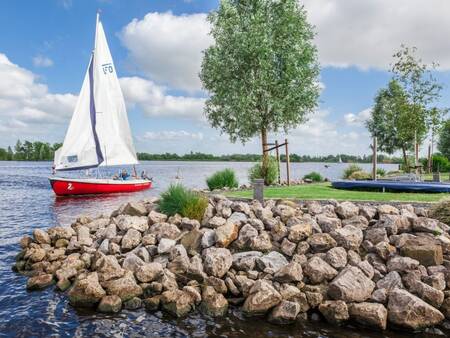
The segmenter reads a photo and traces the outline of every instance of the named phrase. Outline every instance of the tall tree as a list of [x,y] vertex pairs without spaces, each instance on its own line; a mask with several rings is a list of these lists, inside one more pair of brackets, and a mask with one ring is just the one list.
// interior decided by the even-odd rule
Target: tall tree
[[13,160],[14,156],[14,154],[11,147],[12,146],[8,146],[7,151],[7,160]]
[[370,118],[366,123],[367,128],[373,137],[377,137],[378,145],[378,150],[391,154],[398,150],[402,150],[404,164],[407,169],[408,163],[407,151],[413,148],[414,142],[415,131],[418,127],[421,133],[425,127],[424,123],[418,126],[413,116],[413,112],[408,101],[407,95],[400,84],[395,80],[391,80],[387,88],[381,89],[375,98],[375,103]]
[[204,87],[210,94],[205,107],[205,113],[212,126],[228,134],[232,142],[239,140],[243,143],[260,134],[263,154],[263,172],[267,167],[268,162],[267,145],[269,132],[287,131],[306,121],[308,114],[313,112],[316,107],[320,91],[318,78],[319,70],[316,48],[313,43],[314,32],[307,20],[306,12],[297,0],[221,0],[218,9],[210,14],[208,18],[211,25],[211,33],[215,43],[205,51],[200,76]]
[[438,148],[439,151],[450,160],[450,119],[446,121],[445,122],[439,133]]
[[[425,63],[416,55],[417,47],[408,47],[401,44],[401,49],[393,55],[396,60],[392,67],[392,71],[396,80],[401,84],[408,98],[411,111],[410,117],[416,126],[414,130],[416,137],[416,146],[423,141],[431,127],[430,121],[438,121],[431,115],[437,111],[430,110],[430,104],[439,98],[442,87],[434,77],[432,71],[436,68],[437,64],[433,62],[430,66]],[[416,156],[416,165],[419,159]]]

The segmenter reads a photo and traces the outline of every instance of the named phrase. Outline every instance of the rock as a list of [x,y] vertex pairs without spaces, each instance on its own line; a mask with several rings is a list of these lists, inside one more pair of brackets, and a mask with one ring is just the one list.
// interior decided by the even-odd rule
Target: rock
[[216,241],[216,245],[219,247],[227,247],[236,239],[237,239],[239,231],[239,227],[235,223],[228,220],[225,224],[219,227],[215,230]]
[[143,304],[144,302],[145,309],[150,312],[155,311],[159,309],[162,297],[162,295],[157,295],[152,297],[144,299]]
[[63,292],[70,288],[71,284],[71,282],[69,280],[65,279],[60,279],[62,280],[58,280],[57,284],[56,282],[56,287],[61,291]]
[[198,229],[194,228],[194,229],[185,234],[181,239],[180,243],[185,248],[187,252],[194,253],[199,251],[201,247],[201,243],[203,235],[203,233]]
[[268,281],[262,280],[257,280],[251,288],[242,308],[243,312],[248,315],[257,315],[264,314],[272,308],[277,305],[283,300],[280,294]]
[[224,225],[226,223],[226,219],[222,217],[218,216],[214,216],[208,221],[207,226],[211,228],[215,229],[219,227]]
[[318,256],[314,256],[309,260],[304,267],[304,273],[309,279],[312,283],[317,284],[321,283],[324,281],[328,281],[333,279],[338,273],[335,269]]
[[255,237],[250,240],[249,247],[251,250],[262,251],[264,252],[272,249],[272,245],[271,241],[270,236],[266,231],[261,231],[259,235]]
[[40,244],[51,244],[51,240],[50,237],[46,231],[39,229],[35,229],[33,232],[33,236],[36,242]]
[[370,263],[366,260],[362,261],[356,266],[370,279],[372,279],[374,275],[374,269]]
[[300,241],[304,240],[309,237],[312,233],[312,227],[310,223],[300,223],[292,226],[289,229],[288,239],[293,242],[297,243]]
[[208,248],[214,245],[216,240],[215,233],[215,231],[210,229],[206,229],[203,234],[201,240],[201,246],[203,249]]
[[147,263],[142,265],[138,267],[135,273],[136,277],[138,281],[144,283],[148,283],[156,280],[160,278],[163,274],[163,267],[160,263],[156,262],[150,262],[152,263]]
[[413,330],[416,330],[435,325],[439,323],[444,319],[444,315],[439,311],[419,298],[405,290],[399,289],[394,289],[389,293],[388,312],[388,321],[401,327]]
[[322,293],[318,292],[305,291],[305,293],[307,300],[308,303],[311,308],[315,308],[319,306],[322,302],[323,301],[323,297]]
[[293,256],[294,253],[297,246],[297,244],[292,242],[285,238],[284,238],[281,244],[281,249],[282,253],[288,256]]
[[122,250],[127,251],[131,250],[138,246],[141,240],[141,233],[137,230],[133,228],[130,228],[123,237],[121,242],[121,246]]
[[303,276],[302,269],[301,265],[295,262],[291,262],[282,267],[275,273],[274,278],[277,281],[281,283],[285,283],[298,282],[302,281]]
[[338,269],[344,268],[347,264],[347,251],[342,247],[337,247],[330,249],[326,254],[324,260],[329,264],[333,267],[333,268]]
[[387,267],[388,271],[396,271],[403,272],[409,270],[413,270],[417,269],[420,264],[417,260],[407,257],[396,256],[396,257],[391,258],[387,263]]
[[34,276],[29,278],[27,282],[27,289],[31,291],[33,290],[37,290],[44,289],[49,286],[53,284],[54,284],[53,275],[51,274],[39,274],[41,275]]
[[389,260],[391,257],[395,256],[396,252],[396,248],[388,243],[389,242],[379,242],[373,249],[374,252],[385,261]]
[[[123,303],[123,307],[126,309],[131,310],[136,310],[142,307],[142,300],[138,297],[134,297],[130,299]],[[120,300],[120,297],[119,298]]]
[[190,295],[191,297],[194,301],[195,305],[199,305],[202,300],[202,297],[197,286],[195,286],[185,285],[182,290]]
[[77,238],[79,246],[80,245],[91,246],[93,243],[93,241],[91,237],[90,236],[90,231],[88,227],[86,226],[79,226],[77,229]]
[[400,274],[396,271],[391,271],[393,272],[390,272],[382,278],[383,279],[378,280],[376,285],[378,289],[385,289],[390,292],[392,290],[396,288],[403,288],[403,285],[402,280]]
[[52,241],[56,242],[57,240],[62,239],[70,240],[72,237],[76,235],[75,231],[70,227],[66,227],[56,226],[58,227],[53,227],[48,229],[48,233]]
[[134,273],[135,273],[139,266],[145,265],[144,264],[145,262],[133,253],[129,253],[125,258],[122,264],[123,269],[131,271]]
[[342,300],[346,302],[362,302],[369,299],[375,287],[375,283],[368,278],[359,268],[352,266],[348,266],[342,270],[336,278],[329,284],[328,295],[335,300]]
[[120,297],[122,301],[126,301],[134,297],[140,296],[143,292],[140,286],[137,284],[132,272],[127,271],[124,277],[113,280],[104,283],[108,294],[112,295],[116,295]]
[[271,251],[271,252],[261,257],[257,258],[256,262],[260,270],[263,271],[268,268],[269,269],[273,270],[273,272],[276,272],[283,267],[288,264],[288,262],[286,258],[281,254],[280,253],[275,251]]
[[343,247],[348,250],[357,250],[361,244],[363,240],[363,235],[362,230],[351,225],[348,225],[342,228],[337,229],[330,234],[336,241],[338,245]]
[[147,234],[142,237],[141,242],[143,246],[155,245],[156,243],[156,236],[153,234]]
[[99,283],[98,276],[96,272],[92,272],[87,275],[86,278],[76,280],[73,286],[68,293],[69,301],[72,306],[79,307],[93,307],[106,295],[105,291]]
[[120,265],[117,260],[115,256],[110,255],[106,256],[103,256],[96,261],[95,266],[96,264],[96,269],[99,274],[99,279],[102,281],[107,281],[116,278],[122,277],[125,272]]
[[35,244],[31,244],[28,249],[27,249],[24,257],[25,259],[29,259],[33,263],[42,261],[45,257],[46,255],[46,251],[41,247]]
[[149,226],[147,217],[139,216],[120,215],[114,219],[118,228],[122,231],[127,231],[130,229],[134,229],[140,232],[144,232],[148,230]]
[[364,302],[362,303],[354,303],[350,304],[348,308],[349,314],[351,319],[363,325],[368,326],[380,330],[385,330],[387,325],[387,309],[381,304],[379,304]]
[[261,252],[257,251],[248,251],[246,252],[242,252],[233,254],[232,257],[232,264],[233,268],[237,270],[246,271],[253,270],[256,264],[256,259],[264,255]]
[[161,238],[161,239],[158,245],[158,249],[157,249],[159,254],[169,253],[172,248],[176,245],[176,241],[171,239],[165,238]]
[[450,298],[446,298],[441,306],[440,310],[441,310],[447,320],[449,320],[450,318]]
[[154,234],[159,241],[162,238],[166,238],[175,240],[179,237],[181,232],[177,226],[173,224],[167,223],[155,223],[150,227],[149,232],[150,234]]
[[353,216],[352,218],[342,220],[342,226],[344,227],[348,225],[349,225],[353,226],[362,230],[364,230],[368,228],[369,222],[364,216],[358,215],[357,216]]
[[341,220],[337,218],[333,217],[329,217],[323,214],[320,214],[315,217],[323,233],[329,233],[333,231],[342,227]]
[[441,265],[443,262],[443,256],[442,247],[439,245],[428,244],[420,245],[409,244],[408,241],[401,249],[401,254],[404,256],[409,257],[420,262],[421,265],[428,266]]
[[203,254],[204,258],[204,269],[207,274],[220,278],[228,271],[232,264],[233,260],[232,256],[229,250],[225,248],[217,248],[213,247],[211,248],[205,249]]
[[123,211],[123,213],[132,216],[145,216],[149,213],[148,212],[143,202],[129,202],[124,206]]
[[325,252],[337,246],[337,243],[333,237],[332,237],[327,233],[317,233],[310,236],[307,240],[307,242],[313,252]]
[[220,317],[225,315],[228,309],[228,302],[224,296],[220,293],[216,292],[213,287],[208,286],[203,289],[202,296],[202,301],[200,306],[200,310],[207,315],[214,317]]
[[119,313],[122,307],[122,302],[121,298],[116,295],[107,295],[102,298],[97,308],[99,312],[108,313]]
[[385,304],[387,303],[388,295],[388,290],[383,288],[381,289],[377,289],[373,292],[371,296],[371,300],[378,303]]
[[222,279],[212,276],[208,276],[210,277],[205,278],[204,283],[205,285],[210,286],[214,288],[216,292],[223,294],[226,294],[228,291],[226,284]]
[[160,213],[157,212],[153,210],[148,214],[148,221],[149,225],[152,225],[158,223],[162,223],[166,222],[167,218],[167,215]]
[[399,215],[400,212],[399,211],[396,207],[386,204],[384,205],[379,205],[377,208],[378,214],[381,215]]
[[365,217],[369,222],[371,220],[376,217],[375,216],[377,212],[377,209],[374,207],[366,205],[364,205],[359,207],[359,214]]
[[351,202],[341,202],[335,209],[336,212],[338,216],[342,219],[346,219],[350,218],[359,214],[359,209],[356,205]]
[[349,319],[349,315],[347,306],[345,302],[340,300],[336,301],[325,301],[319,305],[319,310],[328,322],[333,324],[338,325],[344,322]]
[[167,312],[172,315],[176,317],[182,317],[186,315],[193,309],[194,305],[194,301],[191,295],[187,292],[176,289],[172,290],[163,292],[161,299],[162,308]]
[[[190,219],[186,217],[183,217],[180,222],[180,223],[179,227],[183,230],[190,231],[194,230],[198,230],[200,227],[200,223],[199,221],[194,219]],[[169,221],[170,223],[174,223],[175,222],[170,222],[170,219]]]
[[251,212],[251,210],[249,204],[244,202],[233,202],[231,205],[231,209],[236,212],[243,213],[246,215],[250,216]]
[[389,241],[386,230],[385,228],[370,228],[365,231],[365,234],[364,239],[369,241],[374,245],[375,245],[381,242],[387,242]]
[[237,248],[242,249],[248,246],[250,240],[258,236],[258,232],[254,227],[249,224],[246,224],[240,229],[238,238],[235,242],[234,244]]
[[286,324],[294,322],[298,315],[300,311],[300,306],[298,303],[291,301],[284,300],[273,308],[268,317],[268,321],[275,324]]
[[422,282],[419,281],[415,283],[414,288],[415,293],[423,300],[434,307],[438,309],[440,308],[444,300],[444,294],[443,292],[432,287]]
[[424,217],[419,217],[413,220],[413,230],[416,232],[425,232],[430,233],[434,235],[439,235],[443,233],[442,225],[438,220]]

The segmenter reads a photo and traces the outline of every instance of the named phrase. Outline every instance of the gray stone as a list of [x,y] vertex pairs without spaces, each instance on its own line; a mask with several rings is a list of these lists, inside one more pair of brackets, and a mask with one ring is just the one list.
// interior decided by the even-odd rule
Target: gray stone
[[275,251],[271,251],[271,252],[261,257],[257,258],[256,262],[260,270],[263,271],[268,268],[276,272],[283,267],[288,264],[288,262],[286,258],[281,254],[280,253]]
[[138,267],[135,273],[137,279],[141,282],[146,283],[154,281],[160,278],[163,274],[163,268],[161,264],[156,262],[151,262]]
[[388,271],[394,271],[403,272],[409,270],[413,270],[417,269],[420,264],[417,260],[407,257],[396,256],[396,257],[391,258],[387,263],[387,267]]
[[98,276],[96,272],[92,272],[87,275],[86,278],[78,279],[68,293],[69,299],[70,304],[76,307],[90,307],[94,306],[106,295],[105,291],[99,283]]
[[176,241],[171,239],[165,238],[161,238],[158,245],[158,253],[160,254],[169,253],[172,248],[176,245]]
[[233,268],[237,270],[246,271],[253,270],[256,264],[256,259],[264,255],[261,252],[257,251],[248,251],[246,252],[242,252],[233,254],[232,257],[232,264]]
[[380,330],[385,330],[387,325],[387,310],[382,304],[378,304],[372,303],[365,302],[361,303],[354,303],[350,304],[348,308],[349,314],[351,319],[357,322],[362,325],[371,327]]
[[347,264],[347,251],[342,247],[337,247],[330,249],[326,254],[324,260],[334,268],[336,269],[340,269],[344,268]]
[[248,296],[245,301],[242,309],[245,314],[250,315],[259,315],[264,314],[272,308],[277,305],[283,300],[280,294],[268,281],[262,280],[257,280],[251,288]]
[[214,317],[220,317],[225,315],[228,309],[228,302],[224,296],[220,293],[218,293],[211,287],[206,286],[202,293],[202,301],[200,307],[201,311],[207,315]]
[[349,266],[342,270],[339,274],[329,285],[328,292],[330,297],[336,300],[342,300],[346,302],[362,302],[369,299],[375,287],[375,283],[368,278],[358,267]]
[[339,217],[343,219],[347,219],[357,215],[359,214],[359,209],[356,205],[351,202],[341,202],[335,209],[335,210]]
[[122,250],[128,251],[133,249],[138,246],[141,240],[141,233],[137,230],[133,228],[130,228],[123,237],[121,242],[121,246]]
[[313,252],[326,252],[332,248],[337,246],[337,243],[333,237],[332,237],[327,233],[317,233],[310,236],[307,240],[307,242]]
[[122,302],[121,298],[116,295],[107,295],[102,298],[99,304],[97,309],[99,312],[108,313],[119,313],[122,307]]
[[328,300],[319,305],[319,310],[328,322],[332,324],[338,325],[348,320],[349,319],[349,315],[347,306],[345,302],[340,300],[336,301]]
[[204,269],[207,274],[220,278],[225,275],[227,271],[228,271],[232,264],[233,260],[232,256],[229,250],[225,248],[217,248],[213,247],[204,250],[203,254],[204,258]]
[[304,267],[304,273],[309,279],[312,283],[317,284],[321,283],[324,281],[328,281],[333,279],[338,273],[335,269],[318,256],[314,256],[308,260]]
[[301,265],[295,262],[291,262],[286,265],[282,267],[275,273],[274,278],[277,281],[281,283],[285,283],[298,282],[302,281],[303,275],[302,269]]
[[297,317],[300,311],[300,305],[296,302],[291,301],[283,300],[278,305],[273,308],[268,317],[268,321],[275,324],[286,324],[294,322]]
[[362,230],[351,225],[347,225],[344,227],[336,230],[331,233],[331,235],[336,241],[338,245],[343,247],[348,250],[357,250],[361,244],[363,240],[363,235]]

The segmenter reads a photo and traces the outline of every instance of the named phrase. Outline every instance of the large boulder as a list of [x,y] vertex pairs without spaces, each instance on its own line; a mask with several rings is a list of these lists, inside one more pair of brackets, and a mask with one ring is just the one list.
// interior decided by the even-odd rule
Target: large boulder
[[149,213],[143,202],[128,202],[123,208],[123,213],[132,216],[145,216]]
[[329,300],[325,301],[319,305],[319,310],[328,322],[333,324],[338,325],[344,322],[349,319],[349,315],[347,305],[345,302],[340,300],[336,301]]
[[282,298],[280,294],[268,281],[264,280],[259,280],[254,283],[249,292],[249,294],[245,301],[242,309],[246,315],[257,315],[264,314],[272,308],[277,305],[281,302]]
[[439,323],[444,319],[444,315],[439,311],[419,298],[404,290],[398,288],[391,291],[389,295],[388,310],[388,321],[398,326],[412,330],[416,330],[435,325]]
[[151,225],[158,223],[166,222],[167,218],[168,218],[167,215],[152,210],[148,215],[148,223]]
[[417,260],[407,257],[398,256],[391,258],[387,263],[387,267],[388,271],[394,271],[403,272],[409,270],[413,270],[417,269],[420,264]]
[[116,313],[120,311],[122,307],[122,301],[120,297],[116,295],[107,295],[102,298],[97,308],[99,312],[108,313]]
[[40,275],[33,276],[28,279],[27,284],[27,289],[31,291],[34,290],[40,290],[52,285],[54,282],[53,275],[51,274],[38,274]]
[[105,288],[110,295],[115,295],[119,296],[122,300],[124,302],[135,297],[141,296],[143,292],[141,287],[137,284],[132,272],[128,270],[123,277],[103,283],[105,284]]
[[139,216],[120,215],[114,219],[118,228],[122,231],[127,231],[130,229],[134,229],[138,231],[142,232],[146,231],[149,227],[148,225],[148,221],[147,217]]
[[266,269],[270,269],[274,272],[276,272],[283,267],[288,264],[288,262],[286,258],[281,254],[280,253],[275,251],[271,251],[271,252],[261,257],[257,258],[256,262],[257,262],[258,267],[263,271]]
[[96,261],[95,266],[98,273],[100,281],[108,281],[112,279],[121,277],[124,275],[125,271],[118,262],[116,257],[112,255],[102,256]]
[[228,249],[224,248],[217,248],[213,247],[204,250],[203,254],[204,258],[204,269],[207,274],[220,278],[223,277],[230,268],[232,264],[233,260],[231,253]]
[[352,225],[347,225],[342,228],[337,229],[330,234],[336,241],[338,245],[343,247],[348,250],[357,250],[361,244],[363,240],[363,233],[361,229],[356,227]]
[[277,281],[281,283],[285,283],[298,282],[302,281],[303,276],[302,269],[301,265],[293,261],[282,267],[275,273],[274,278]]
[[292,323],[297,317],[299,313],[301,308],[299,303],[292,301],[284,300],[273,308],[268,317],[268,321],[275,324],[285,324]]
[[375,283],[366,276],[359,268],[352,266],[348,266],[340,272],[338,276],[329,284],[328,293],[330,297],[336,300],[342,300],[346,302],[362,302],[369,299],[375,287]]
[[168,223],[160,222],[152,225],[148,231],[150,234],[154,234],[159,241],[162,238],[176,239],[180,236],[181,232],[179,228],[176,225]]
[[170,290],[162,293],[161,302],[163,310],[176,317],[182,317],[188,314],[194,307],[194,300],[191,294],[185,291],[174,289],[175,290]]
[[33,232],[33,236],[36,242],[40,244],[51,244],[51,239],[49,235],[46,231],[39,229],[35,229]]
[[335,269],[322,259],[317,256],[315,256],[308,260],[304,267],[304,273],[309,279],[312,283],[317,284],[321,283],[324,281],[328,281],[333,279],[338,273]]
[[232,257],[232,265],[234,269],[244,271],[248,271],[253,270],[256,264],[257,257],[258,258],[264,255],[262,253],[258,251],[248,251],[246,252],[242,252],[233,254]]
[[217,317],[224,316],[228,309],[228,302],[226,298],[220,293],[216,292],[214,288],[210,286],[204,288],[202,295],[202,301],[200,307],[201,311],[206,314],[213,317]]
[[340,269],[344,268],[347,264],[347,251],[342,247],[336,247],[331,249],[326,253],[325,257],[325,261],[329,264],[334,268],[336,269]]
[[375,303],[361,302],[363,303],[353,303],[348,306],[349,314],[351,319],[362,325],[372,327],[381,330],[385,330],[387,325],[387,310],[384,305]]
[[359,207],[357,207],[354,203],[350,202],[341,202],[335,209],[336,212],[338,216],[342,219],[346,219],[350,218],[359,214]]
[[337,246],[337,243],[335,239],[327,233],[316,233],[312,235],[307,239],[307,242],[313,252],[326,252],[332,248]]
[[122,250],[127,251],[131,250],[138,246],[140,242],[142,237],[140,232],[134,228],[130,228],[123,237],[121,242],[121,246]]
[[441,245],[433,244],[432,241],[426,241],[417,239],[419,240],[408,240],[405,244],[401,249],[401,254],[416,260],[420,262],[420,264],[426,266],[430,266],[441,265],[443,262],[443,253]]
[[439,235],[443,233],[447,230],[448,226],[438,221],[439,220],[423,217],[419,217],[413,220],[413,230],[416,232],[425,232],[430,233],[434,235]]
[[215,230],[216,240],[216,245],[219,247],[227,247],[238,237],[239,229],[238,225],[234,222],[230,222],[229,219],[225,224],[219,227]]
[[163,267],[160,263],[156,262],[150,262],[152,263],[147,263],[138,267],[135,273],[136,277],[138,281],[144,283],[148,283],[156,280],[160,278],[163,274]]
[[298,243],[298,242],[307,239],[311,234],[312,236],[312,227],[310,223],[306,222],[302,222],[289,227],[288,234],[288,239],[293,242]]
[[103,289],[98,280],[98,276],[96,272],[92,272],[82,279],[78,279],[68,293],[69,299],[70,304],[76,307],[92,307],[96,305],[106,294],[105,290]]

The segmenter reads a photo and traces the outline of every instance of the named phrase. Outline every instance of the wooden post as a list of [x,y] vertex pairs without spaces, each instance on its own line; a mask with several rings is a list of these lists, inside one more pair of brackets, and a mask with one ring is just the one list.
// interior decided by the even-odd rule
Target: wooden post
[[281,184],[281,180],[280,165],[280,159],[279,150],[278,141],[276,140],[275,142],[276,156],[278,171],[278,183]]
[[260,203],[264,203],[264,179],[256,179],[252,181],[254,190],[253,196],[253,199],[258,200]]
[[414,139],[415,149],[415,173],[417,177],[419,174],[419,146],[417,140],[417,131],[415,131]]
[[374,137],[373,140],[373,146],[372,144],[373,151],[373,155],[372,162],[373,166],[372,171],[372,176],[373,180],[376,180],[377,178],[377,137]]
[[428,149],[428,166],[427,170],[429,174],[430,173],[432,172],[432,164],[431,157],[432,159],[431,150],[431,144],[430,142]]
[[290,162],[288,146],[288,141],[289,140],[285,139],[285,143],[286,157],[286,166],[287,182],[288,187],[290,184]]

